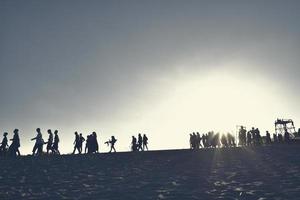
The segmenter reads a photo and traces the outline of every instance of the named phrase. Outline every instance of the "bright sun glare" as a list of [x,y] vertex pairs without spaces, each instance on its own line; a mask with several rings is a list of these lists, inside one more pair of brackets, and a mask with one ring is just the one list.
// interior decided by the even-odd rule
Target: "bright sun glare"
[[[217,74],[212,74],[206,78],[196,79],[191,79],[178,82],[171,92],[164,96],[162,101],[152,109],[145,116],[141,118],[141,123],[148,127],[147,131],[154,134],[153,143],[157,148],[167,148],[186,147],[189,133],[195,131],[202,133],[212,130],[222,133],[229,132],[235,134],[237,125],[243,125],[250,129],[253,126],[260,128],[263,135],[267,129],[273,132],[273,121],[282,114],[277,112],[279,107],[286,106],[276,94],[276,88],[272,88],[268,81],[257,78],[254,80],[247,79],[239,75],[235,76],[224,73]],[[167,141],[171,137],[173,141],[168,147],[160,141]],[[165,146],[155,145],[156,142]]]

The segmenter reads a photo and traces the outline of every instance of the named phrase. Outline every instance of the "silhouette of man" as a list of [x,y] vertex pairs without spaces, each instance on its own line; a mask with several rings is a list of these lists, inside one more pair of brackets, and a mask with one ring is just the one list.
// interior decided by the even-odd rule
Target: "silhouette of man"
[[252,138],[251,131],[248,131],[247,134],[247,146],[250,146],[252,143]]
[[[34,140],[36,141],[32,151],[32,155],[41,155],[43,151],[44,139],[43,141],[42,134],[40,128],[38,128],[36,129],[37,135],[36,137],[31,139],[32,141]],[[37,150],[37,154],[36,152]]]
[[192,149],[196,149],[197,147],[197,137],[195,133],[196,132],[193,132],[191,141],[192,143]]
[[203,147],[201,143],[202,138],[201,137],[199,132],[197,132],[196,136],[197,146],[196,144],[198,150],[201,146],[201,149]]
[[147,147],[148,143],[148,137],[146,135],[145,133],[143,136],[143,152],[146,148],[148,152],[148,145]]
[[112,151],[113,149],[115,153],[116,151],[114,146],[117,140],[116,140],[114,136],[111,136],[111,139],[108,141],[104,143],[109,144],[110,144],[111,147],[109,153],[113,152]]
[[189,141],[190,145],[190,149],[193,149],[193,136],[194,135],[190,134],[190,138]]
[[50,149],[53,154],[53,152],[52,148],[53,142],[53,134],[51,130],[49,128],[48,131],[47,130],[49,137],[48,138],[46,150],[47,150],[47,154],[49,154]]
[[273,133],[273,143],[278,143],[278,138],[277,134]]
[[138,136],[138,151],[141,151],[139,150],[143,151],[142,145],[143,143],[143,139],[141,135],[141,133],[139,133]]
[[81,153],[82,151],[82,147],[83,143],[85,140],[85,139],[82,135],[82,133],[80,133],[79,138],[80,152]]
[[13,156],[17,156],[16,155],[20,156],[20,152],[19,149],[20,145],[19,132],[18,134],[19,130],[17,129],[16,129],[12,132],[14,132],[14,135],[12,139],[10,139],[12,142],[9,148],[9,150]]
[[278,136],[278,141],[279,143],[283,143],[283,137],[281,133],[279,133]]
[[85,153],[91,153],[91,135],[87,135],[86,143],[85,148]]
[[271,144],[271,136],[269,132],[267,130],[266,132],[266,144]]
[[55,130],[54,133],[54,142],[52,148],[53,152],[57,154],[61,154],[60,153],[58,149],[59,138],[58,134],[58,130]]
[[73,133],[75,134],[75,139],[73,143],[74,145],[74,149],[72,154],[75,154],[75,151],[78,150],[79,155],[81,153],[80,148],[80,138],[78,134],[78,132]]
[[222,134],[221,138],[221,142],[223,146],[224,147],[228,147],[228,141],[225,134]]
[[6,132],[4,132],[3,137],[3,139],[1,143],[0,150],[1,153],[4,154],[6,153],[8,145],[8,141],[7,137],[8,133]]
[[256,143],[257,145],[261,145],[262,141],[259,129],[257,127],[255,130],[256,135],[255,133],[256,137]]
[[246,145],[246,130],[242,125],[241,128],[239,132],[239,145],[243,146]]
[[138,147],[137,143],[137,139],[133,136],[132,135],[132,140],[131,144],[132,146],[131,147],[132,151],[137,151],[138,150],[137,145]]
[[97,136],[96,132],[93,132],[92,135],[91,139],[92,139],[93,152],[96,153],[100,152],[99,151],[99,147],[98,143]]

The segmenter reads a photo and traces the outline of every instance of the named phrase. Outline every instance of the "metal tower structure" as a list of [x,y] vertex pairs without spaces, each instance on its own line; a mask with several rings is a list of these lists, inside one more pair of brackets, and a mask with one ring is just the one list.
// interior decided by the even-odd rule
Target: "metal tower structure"
[[295,128],[294,123],[292,119],[277,119],[275,122],[275,132],[276,134],[280,134],[284,135],[287,131],[288,132],[291,138],[295,138],[297,135],[296,129]]

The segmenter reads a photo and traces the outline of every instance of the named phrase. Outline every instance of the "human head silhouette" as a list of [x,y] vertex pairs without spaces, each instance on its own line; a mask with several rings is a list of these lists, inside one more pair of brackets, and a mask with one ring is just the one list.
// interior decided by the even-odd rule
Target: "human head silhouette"
[[38,133],[40,133],[40,128],[37,128],[36,131]]

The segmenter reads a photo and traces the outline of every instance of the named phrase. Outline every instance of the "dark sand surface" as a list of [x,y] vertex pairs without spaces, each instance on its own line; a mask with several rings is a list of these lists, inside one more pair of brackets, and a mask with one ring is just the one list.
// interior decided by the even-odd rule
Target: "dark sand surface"
[[258,200],[271,199],[300,199],[300,145],[293,145],[289,146],[279,145],[279,146],[251,148],[207,149],[197,151],[181,150],[128,153],[85,155],[46,156],[40,157],[0,158],[0,200],[11,199],[17,200],[22,199],[102,199],[254,199]]

